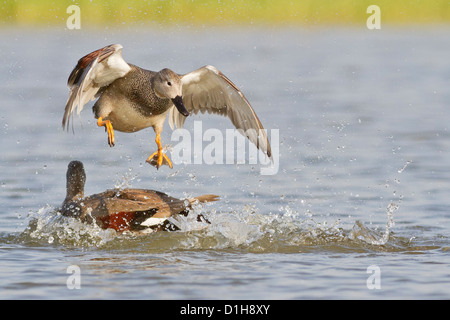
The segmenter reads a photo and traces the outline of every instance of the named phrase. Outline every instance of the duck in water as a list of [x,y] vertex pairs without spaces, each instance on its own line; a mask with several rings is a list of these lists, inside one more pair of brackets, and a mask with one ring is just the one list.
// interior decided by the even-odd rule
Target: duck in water
[[[84,197],[84,188],[86,180],[86,175],[82,161],[71,161],[68,166],[67,175],[67,193],[61,208],[62,216],[75,217],[87,223],[95,223],[103,229],[111,228],[121,232],[128,230],[141,232],[168,230],[166,231],[179,230],[170,218],[179,215],[187,216],[195,203],[203,203],[216,201],[220,198],[215,195],[205,195],[184,200],[175,198],[158,191],[143,189],[113,189],[89,196]],[[197,221],[209,222],[201,215],[197,215]]]

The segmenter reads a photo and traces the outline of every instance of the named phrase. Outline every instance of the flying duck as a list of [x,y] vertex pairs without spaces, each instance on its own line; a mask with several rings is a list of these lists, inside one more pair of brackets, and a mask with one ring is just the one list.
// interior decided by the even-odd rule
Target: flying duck
[[80,59],[68,78],[68,84],[70,91],[62,122],[63,128],[68,128],[70,120],[76,110],[79,115],[87,101],[98,99],[92,107],[98,126],[104,127],[108,135],[108,142],[111,147],[115,144],[114,130],[125,132],[135,132],[152,126],[156,134],[155,141],[159,149],[145,160],[158,169],[163,165],[172,167],[172,163],[163,150],[160,137],[167,114],[169,114],[169,124],[172,129],[182,127],[187,116],[191,113],[205,112],[228,116],[235,127],[270,158],[272,158],[270,145],[263,126],[249,102],[235,84],[216,68],[208,65],[186,74],[178,74],[167,68],[157,72],[147,70],[126,62],[122,57],[122,44],[113,44],[87,54]]

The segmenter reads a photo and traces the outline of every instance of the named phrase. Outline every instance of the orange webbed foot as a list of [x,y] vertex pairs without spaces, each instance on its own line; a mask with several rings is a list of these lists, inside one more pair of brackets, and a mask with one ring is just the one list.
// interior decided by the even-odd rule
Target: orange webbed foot
[[171,168],[173,168],[172,162],[170,160],[166,154],[161,151],[157,151],[151,155],[146,161],[147,162],[152,165],[156,167],[158,169],[163,165],[167,165]]
[[158,169],[163,165],[167,165],[171,168],[174,168],[173,167],[172,163],[166,154],[162,152],[163,148],[162,149],[160,138],[160,134],[157,134],[156,137],[155,142],[157,143],[158,147],[158,151],[154,152],[151,156],[147,158],[146,162],[154,166]]
[[99,117],[97,123],[98,126],[104,126],[105,128],[105,130],[108,134],[108,143],[112,148],[115,144],[114,131],[110,120],[103,120],[102,117]]

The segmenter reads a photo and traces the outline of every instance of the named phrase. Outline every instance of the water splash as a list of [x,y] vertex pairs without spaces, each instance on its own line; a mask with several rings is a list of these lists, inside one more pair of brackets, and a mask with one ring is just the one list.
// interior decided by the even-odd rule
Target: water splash
[[126,172],[119,178],[117,180],[114,185],[115,188],[121,190],[128,188],[131,188],[132,184],[133,181],[137,178],[137,174],[133,173],[133,169],[130,167],[128,170],[128,172]]
[[28,225],[23,232],[19,235],[18,239],[22,244],[37,245],[59,245],[83,247],[92,247],[101,246],[109,241],[113,240],[115,236],[115,230],[104,230],[95,225],[88,225],[76,219],[62,216],[58,210],[51,206],[47,206],[40,209],[36,212],[31,213],[28,217],[29,221]]
[[[255,205],[245,205],[239,210],[218,211],[208,210],[208,206],[200,206],[193,208],[196,214],[176,219],[181,231],[171,232],[159,232],[141,235],[128,232],[118,233],[111,229],[105,230],[95,225],[83,223],[75,219],[62,216],[56,208],[50,206],[42,208],[30,215],[28,225],[18,238],[22,244],[35,245],[48,245],[90,248],[123,249],[135,250],[139,248],[146,252],[166,252],[170,250],[202,250],[206,249],[225,250],[238,250],[246,252],[265,253],[273,252],[290,253],[307,252],[313,250],[329,250],[341,252],[368,250],[386,250],[386,246],[392,239],[390,231],[394,224],[394,213],[399,207],[392,201],[386,209],[388,219],[384,232],[368,229],[361,221],[356,221],[350,230],[343,227],[340,220],[330,221],[319,221],[319,215],[309,212],[297,211],[293,208],[287,206],[274,213],[261,213]],[[196,219],[197,214],[203,214],[212,224],[198,223]]]
[[350,239],[358,239],[366,242],[370,244],[379,246],[386,245],[389,240],[391,228],[395,225],[394,216],[394,212],[398,209],[398,205],[391,201],[386,210],[388,220],[385,227],[385,230],[381,237],[377,235],[371,230],[364,226],[363,222],[356,221],[352,231],[350,234]]

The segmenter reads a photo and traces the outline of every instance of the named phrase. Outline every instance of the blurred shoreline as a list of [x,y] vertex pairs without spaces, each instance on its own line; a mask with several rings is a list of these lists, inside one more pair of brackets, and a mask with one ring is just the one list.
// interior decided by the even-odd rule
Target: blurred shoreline
[[0,24],[3,28],[8,25],[17,26],[49,26],[65,23],[70,15],[67,10],[69,6],[74,5],[78,6],[80,10],[81,23],[83,27],[108,26],[121,26],[129,23],[147,25],[157,24],[170,25],[190,25],[194,26],[211,25],[221,26],[226,25],[266,25],[277,26],[300,25],[304,26],[337,25],[365,25],[370,14],[366,9],[371,5],[377,5],[381,12],[381,19],[383,24],[450,24],[450,6],[447,0],[436,0],[432,1],[418,0],[413,2],[406,0],[391,1],[387,0],[324,0],[320,1],[310,0],[297,1],[283,0],[274,1],[250,0],[194,0],[180,0],[162,1],[158,0],[110,1],[94,1],[86,0],[72,1],[32,0],[8,0],[0,4]]

